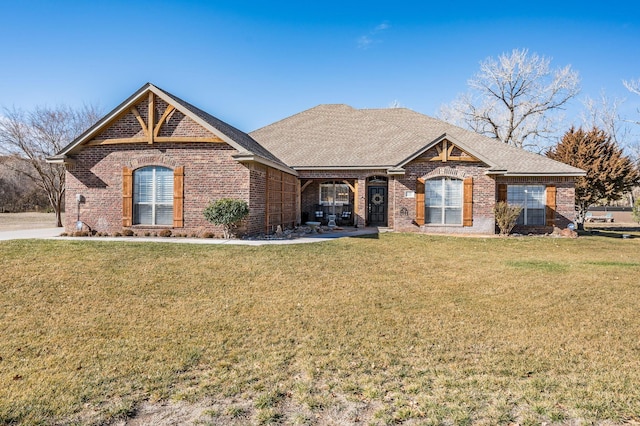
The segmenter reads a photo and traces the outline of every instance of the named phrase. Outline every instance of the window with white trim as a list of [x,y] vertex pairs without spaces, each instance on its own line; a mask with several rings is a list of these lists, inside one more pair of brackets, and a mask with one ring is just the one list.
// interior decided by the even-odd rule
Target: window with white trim
[[461,225],[462,221],[463,181],[449,177],[433,178],[425,181],[425,223],[432,224],[442,224]]
[[545,225],[545,185],[507,185],[507,199],[509,204],[516,205],[522,207],[522,211],[516,222],[519,225]]
[[349,187],[347,184],[339,182],[325,182],[320,184],[320,198],[319,203],[323,205],[334,205],[340,206],[344,204],[349,204]]
[[133,176],[134,189],[133,194],[133,224],[154,225],[173,225],[173,193],[174,175],[172,170],[168,168],[159,166],[147,166],[134,171]]

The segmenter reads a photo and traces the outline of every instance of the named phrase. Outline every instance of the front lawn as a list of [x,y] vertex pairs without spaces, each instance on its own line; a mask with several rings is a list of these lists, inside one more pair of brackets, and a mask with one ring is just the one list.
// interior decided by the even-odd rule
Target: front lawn
[[207,404],[200,424],[253,424],[278,422],[288,424],[462,424],[619,423],[640,421],[640,239],[607,238],[607,234],[570,240],[546,238],[458,238],[385,233],[377,238],[347,238],[323,243],[262,247],[90,241],[16,241],[0,243],[0,326],[0,424],[111,423],[134,416],[141,402],[181,401]]

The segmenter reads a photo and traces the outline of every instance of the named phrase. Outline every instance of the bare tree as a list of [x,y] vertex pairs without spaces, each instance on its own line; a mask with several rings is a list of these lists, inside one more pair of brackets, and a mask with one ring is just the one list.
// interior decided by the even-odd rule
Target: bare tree
[[585,128],[599,128],[603,130],[611,137],[612,141],[622,147],[627,144],[627,139],[630,134],[630,129],[626,121],[619,115],[619,109],[625,99],[617,98],[610,98],[602,91],[598,100],[587,96],[583,101],[584,109],[582,116],[582,121]]
[[623,85],[631,92],[635,94],[640,95],[640,79],[636,80],[632,80],[626,81],[628,80],[623,80]]
[[589,207],[597,203],[607,203],[618,200],[640,182],[640,172],[631,159],[624,155],[622,148],[617,145],[605,131],[595,127],[588,131],[572,128],[566,133],[556,146],[545,152],[548,157],[582,169],[587,172],[586,176],[576,178],[575,187],[575,202],[577,209],[577,221],[579,228],[583,227],[585,216]]
[[44,190],[51,205],[56,214],[56,226],[62,226],[61,213],[63,204],[65,187],[65,170],[63,165],[46,163],[45,158],[54,155],[79,135],[91,125],[97,121],[99,114],[97,107],[89,105],[77,110],[64,105],[53,108],[45,107],[36,107],[33,111],[26,113],[15,108],[4,110],[4,117],[0,117],[0,149],[4,154],[11,155],[25,159],[31,165],[29,169],[18,170],[30,178],[39,187]]
[[46,210],[50,205],[45,192],[26,176],[25,172],[31,170],[31,166],[27,160],[13,156],[0,156],[0,212],[17,212]]
[[[619,110],[625,99],[616,98],[610,99],[603,91],[599,99],[595,100],[587,96],[583,102],[585,109],[582,118],[583,124],[585,128],[598,128],[602,129],[610,136],[612,141],[620,148],[622,148],[629,154],[629,158],[640,167],[640,144],[637,139],[637,136],[632,133],[632,121],[626,119],[620,115]],[[626,195],[627,200],[632,206],[635,200],[634,191],[630,190]]]
[[[636,137],[635,141],[628,144],[628,147],[632,154],[634,158],[637,165],[638,169],[640,169],[640,142]],[[640,78],[636,80],[628,80],[630,81],[623,80],[623,85],[632,93],[640,96]],[[640,121],[636,120],[624,120],[627,122],[635,124],[640,125]],[[637,187],[635,191],[640,195],[640,191]],[[632,194],[632,200],[633,198],[633,192]],[[638,111],[640,114],[640,109]]]
[[554,70],[550,69],[550,59],[529,53],[526,49],[515,49],[509,55],[505,54],[500,55],[497,60],[488,58],[480,64],[480,71],[468,81],[469,92],[460,96],[450,104],[442,106],[439,115],[442,119],[497,139],[516,147],[540,151],[557,132],[559,123],[562,119],[560,112],[570,100],[579,93],[579,75],[568,66]]

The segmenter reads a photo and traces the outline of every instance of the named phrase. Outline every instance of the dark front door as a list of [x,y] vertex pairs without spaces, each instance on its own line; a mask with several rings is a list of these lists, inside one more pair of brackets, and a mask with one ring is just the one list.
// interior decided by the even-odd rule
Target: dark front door
[[368,186],[368,224],[374,226],[387,226],[387,187],[379,186]]

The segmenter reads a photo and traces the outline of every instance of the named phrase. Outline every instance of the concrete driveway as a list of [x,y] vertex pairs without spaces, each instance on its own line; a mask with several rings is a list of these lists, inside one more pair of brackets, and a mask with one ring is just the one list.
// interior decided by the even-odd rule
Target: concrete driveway
[[54,237],[59,236],[63,231],[64,233],[64,228],[40,228],[38,229],[28,229],[5,231],[0,231],[0,241],[4,240],[27,239],[38,239]]

